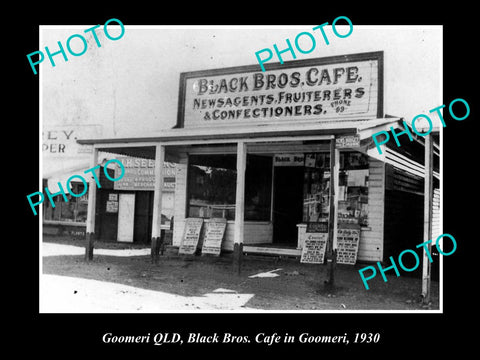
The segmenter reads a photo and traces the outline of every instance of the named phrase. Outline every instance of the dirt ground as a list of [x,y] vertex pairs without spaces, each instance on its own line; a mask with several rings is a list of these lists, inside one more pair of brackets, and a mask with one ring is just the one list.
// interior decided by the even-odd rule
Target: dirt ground
[[[421,278],[409,277],[401,272],[401,277],[396,277],[393,271],[387,272],[388,282],[384,282],[380,274],[369,282],[370,290],[366,290],[359,275],[358,270],[367,264],[345,265],[337,265],[335,273],[336,289],[326,291],[323,285],[326,275],[326,265],[301,264],[298,259],[280,259],[276,257],[244,256],[241,274],[237,274],[233,271],[231,255],[227,254],[217,257],[207,257],[203,256],[187,257],[168,252],[161,256],[158,264],[152,264],[149,255],[126,256],[116,256],[96,254],[91,262],[85,262],[82,250],[78,249],[76,255],[64,255],[42,256],[43,274],[100,281],[106,284],[112,283],[172,295],[178,295],[180,300],[203,297],[207,294],[224,291],[236,294],[250,294],[246,303],[239,305],[241,308],[254,310],[333,310],[338,311],[361,310],[439,310],[439,282],[432,281],[432,301],[430,306],[423,306],[421,300]],[[84,247],[84,241],[44,235],[43,246],[66,245]],[[145,245],[110,243],[96,241],[95,249],[145,249]],[[270,271],[267,277],[249,277]],[[197,304],[194,310],[203,311],[202,306]],[[158,303],[158,312],[162,312],[162,305]],[[181,309],[189,308],[187,302]]]

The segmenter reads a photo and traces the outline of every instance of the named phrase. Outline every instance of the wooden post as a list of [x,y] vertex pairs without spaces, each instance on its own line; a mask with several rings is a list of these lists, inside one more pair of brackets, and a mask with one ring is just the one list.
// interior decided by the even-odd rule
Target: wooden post
[[240,275],[243,253],[244,227],[244,212],[245,190],[245,180],[246,162],[247,150],[245,142],[240,141],[237,145],[237,164],[236,187],[235,221],[234,228],[234,240],[233,263],[234,270]]
[[158,263],[159,255],[163,240],[161,226],[162,197],[163,183],[163,168],[165,156],[165,147],[157,143],[155,151],[155,175],[154,196],[153,203],[152,226],[151,249],[151,260],[154,264]]
[[[424,242],[430,240],[432,235],[432,208],[433,188],[432,184],[433,178],[433,142],[432,135],[427,135],[425,138],[425,164],[424,201]],[[431,242],[427,245],[427,249],[423,248],[422,269],[422,293],[423,303],[427,306],[430,302],[431,267],[431,265],[427,253],[431,253]]]
[[330,168],[329,205],[329,230],[326,256],[327,264],[327,278],[325,282],[326,287],[330,289],[334,287],[335,279],[336,251],[337,225],[337,215],[336,211],[337,207],[337,198],[338,190],[337,190],[339,175],[339,151],[335,145],[335,138],[332,138],[330,144]]
[[334,265],[336,265],[337,240],[338,232],[338,203],[339,185],[339,181],[340,153],[339,149],[335,148],[334,152],[335,156],[333,175],[334,192],[333,195],[334,214],[333,227],[334,231],[333,236],[333,250],[335,254],[334,261]]
[[[95,179],[93,175],[89,175],[90,177],[88,183],[88,205],[87,209],[86,232],[85,255],[85,259],[87,262],[93,260],[93,253],[95,237],[95,227],[96,205],[96,197],[97,185]],[[93,151],[91,159],[91,168],[92,168],[98,165],[98,149],[93,147]],[[96,169],[95,173],[99,180],[100,169]]]

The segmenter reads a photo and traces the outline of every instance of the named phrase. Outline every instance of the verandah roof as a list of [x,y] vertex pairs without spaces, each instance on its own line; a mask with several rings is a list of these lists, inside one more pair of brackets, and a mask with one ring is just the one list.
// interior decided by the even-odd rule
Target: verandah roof
[[387,129],[391,126],[397,127],[401,119],[396,117],[364,120],[328,121],[286,123],[282,122],[260,123],[255,123],[244,125],[220,125],[184,128],[177,128],[165,130],[152,135],[131,137],[115,138],[81,139],[77,140],[78,143],[86,145],[88,144],[100,147],[104,144],[147,143],[165,143],[165,144],[183,141],[198,141],[225,140],[227,143],[236,140],[262,138],[272,138],[284,136],[302,136],[359,134],[361,139],[367,138],[373,133],[380,130]]
[[[136,157],[153,159],[155,155],[155,145],[159,143],[163,145],[186,145],[208,143],[230,143],[242,140],[259,141],[282,141],[286,139],[292,140],[296,137],[303,140],[336,135],[359,135],[364,152],[377,159],[388,162],[384,154],[380,156],[370,136],[380,131],[387,131],[392,127],[400,132],[404,130],[402,118],[396,117],[387,117],[374,119],[360,120],[331,121],[285,122],[255,123],[236,125],[224,125],[169,129],[147,136],[143,136],[115,138],[79,139],[78,143],[85,145],[92,145],[102,151]],[[423,138],[416,135],[411,131],[415,141],[412,143],[405,141],[402,148],[397,148],[402,152],[413,146],[422,148],[424,144]],[[415,156],[411,154],[407,157],[418,164],[420,169],[423,163],[422,155],[417,151]],[[397,150],[395,146],[389,144],[390,152]],[[437,178],[438,173],[434,173]]]

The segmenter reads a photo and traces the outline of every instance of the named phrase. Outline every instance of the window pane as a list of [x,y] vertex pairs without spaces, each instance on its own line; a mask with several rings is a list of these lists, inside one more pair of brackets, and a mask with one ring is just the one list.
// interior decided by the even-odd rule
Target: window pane
[[[340,157],[338,207],[338,223],[351,223],[358,224],[362,226],[368,226],[368,181],[369,177],[368,162],[368,157],[362,153],[356,152],[341,152]],[[303,221],[307,222],[324,221],[328,221],[329,209],[330,160],[329,153],[313,153],[311,154],[306,154],[306,164],[305,171],[304,194],[304,206]]]
[[345,152],[341,154],[339,187],[338,219],[339,223],[349,223],[358,224],[362,226],[368,226],[368,188],[369,172],[368,157],[364,154],[357,152]]
[[236,155],[192,155],[189,159],[188,184],[188,217],[198,217],[205,218],[222,217],[232,221],[235,217],[236,176]]

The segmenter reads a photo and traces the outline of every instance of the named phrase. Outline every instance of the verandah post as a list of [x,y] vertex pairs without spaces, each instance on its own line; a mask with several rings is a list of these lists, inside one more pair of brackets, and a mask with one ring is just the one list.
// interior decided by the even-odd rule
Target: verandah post
[[[425,164],[424,169],[425,173],[424,192],[424,243],[431,239],[432,235],[432,203],[433,191],[432,187],[433,173],[433,144],[432,135],[427,135],[425,138]],[[431,252],[431,242],[427,244],[427,249],[423,247],[422,274],[422,291],[423,303],[427,306],[430,302],[431,267],[431,264],[427,256]]]
[[234,271],[240,274],[243,254],[244,228],[244,212],[245,190],[245,180],[246,162],[247,150],[246,143],[240,140],[237,144],[237,161],[236,192],[235,217],[234,232],[234,240],[233,263]]
[[[85,259],[87,262],[93,260],[93,253],[95,237],[95,223],[96,201],[97,184],[93,175],[89,178],[88,185],[88,205],[87,210],[86,231],[85,254]],[[93,150],[91,160],[91,169],[98,165],[98,149],[94,147]],[[95,174],[99,175],[99,169],[97,169]]]
[[328,239],[326,252],[327,268],[327,278],[325,281],[325,285],[328,289],[334,287],[335,283],[335,273],[337,249],[337,240],[336,242],[337,234],[337,200],[339,176],[339,151],[336,147],[336,140],[333,136],[330,142],[330,175],[329,198],[329,216]]
[[163,241],[161,226],[162,197],[163,183],[163,167],[165,156],[165,147],[159,144],[157,144],[155,148],[155,177],[153,206],[152,223],[151,250],[151,261],[156,264],[158,262],[160,249]]

